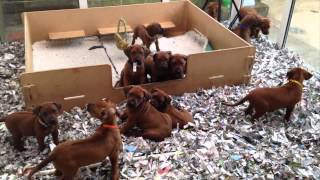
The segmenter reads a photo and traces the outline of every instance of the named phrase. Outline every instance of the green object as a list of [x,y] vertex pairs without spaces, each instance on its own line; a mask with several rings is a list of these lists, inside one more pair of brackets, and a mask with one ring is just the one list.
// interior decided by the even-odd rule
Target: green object
[[214,49],[211,43],[209,41],[206,47],[205,48],[206,53],[208,51],[213,51]]
[[222,5],[228,8],[229,8],[231,4],[231,0],[223,0],[222,3]]

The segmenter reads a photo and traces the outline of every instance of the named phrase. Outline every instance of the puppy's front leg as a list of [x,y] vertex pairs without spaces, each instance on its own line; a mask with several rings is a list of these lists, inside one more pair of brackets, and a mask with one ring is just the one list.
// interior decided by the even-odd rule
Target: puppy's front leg
[[118,157],[119,153],[118,151],[114,153],[109,157],[111,162],[112,168],[112,180],[118,180],[120,175],[119,176],[119,172]]
[[45,136],[41,134],[39,135],[36,136],[36,137],[39,147],[38,146],[39,151],[43,151],[45,148],[44,138]]
[[284,118],[287,123],[290,119],[291,114],[295,106],[294,105],[292,106],[288,106],[286,110],[286,113]]
[[123,124],[120,130],[121,135],[122,134],[126,134],[127,133],[129,129],[133,128],[133,127],[135,124],[134,120],[132,118],[128,118],[128,120],[124,123]]
[[156,49],[158,51],[160,51],[158,39],[157,37],[155,41]]
[[59,144],[59,140],[58,136],[59,136],[58,128],[54,130],[51,135],[52,135],[52,138],[55,145],[58,145]]

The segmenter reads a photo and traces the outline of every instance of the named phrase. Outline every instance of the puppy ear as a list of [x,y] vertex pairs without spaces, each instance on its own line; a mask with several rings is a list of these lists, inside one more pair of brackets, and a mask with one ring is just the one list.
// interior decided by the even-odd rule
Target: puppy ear
[[183,54],[183,58],[187,63],[188,57],[189,56],[184,55]]
[[53,103],[57,108],[60,113],[62,109],[62,105],[57,103]]
[[305,80],[309,80],[313,75],[307,71],[305,70],[304,69],[303,75]]
[[172,100],[173,99],[169,96],[166,96],[166,104],[170,104]]
[[128,93],[131,89],[132,87],[133,89],[133,86],[127,86],[123,88],[123,90],[126,97]]
[[38,105],[40,106],[36,106],[33,110],[33,114],[38,116],[40,113],[40,109],[41,111],[42,106]]
[[288,71],[286,75],[287,79],[292,79],[295,72],[293,71],[295,70],[292,70]]
[[123,50],[126,56],[130,59],[130,51],[131,53],[132,46],[131,46],[127,47],[127,48]]

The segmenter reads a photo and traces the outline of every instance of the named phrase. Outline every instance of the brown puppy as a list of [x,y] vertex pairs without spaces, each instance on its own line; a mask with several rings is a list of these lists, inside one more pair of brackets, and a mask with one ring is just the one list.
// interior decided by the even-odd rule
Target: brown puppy
[[252,122],[260,117],[267,112],[271,112],[278,109],[282,108],[286,108],[286,113],[284,119],[288,122],[292,112],[295,106],[301,99],[303,88],[302,84],[304,80],[309,80],[313,75],[301,68],[294,68],[288,72],[287,75],[289,82],[281,87],[269,88],[258,88],[250,92],[250,93],[237,103],[233,104],[222,103],[229,106],[236,106],[242,104],[247,101],[250,103],[248,108],[246,109],[245,114],[252,114],[254,108],[255,112],[251,119]]
[[125,49],[124,52],[127,56],[129,58],[121,72],[120,80],[117,82],[116,86],[118,86],[123,87],[121,86],[136,85],[146,83],[145,59],[150,52],[149,50],[144,47],[140,45],[132,45]]
[[129,88],[125,89],[125,92],[127,97],[127,101],[126,110],[128,117],[127,121],[123,124],[121,129],[121,133],[126,134],[132,127],[137,126],[142,129],[142,133],[138,133],[135,135],[145,138],[157,141],[161,141],[165,138],[171,136],[172,124],[172,120],[168,114],[162,113],[157,110],[151,105],[149,101],[151,97],[148,91],[139,86],[134,86]]
[[206,12],[212,17],[217,20],[218,14],[219,5],[218,2],[211,2],[207,5],[206,10]]
[[177,126],[177,124],[179,124],[179,128],[184,128],[182,127],[188,123],[193,121],[192,115],[187,111],[182,109],[179,109],[179,110],[172,105],[171,104],[171,98],[168,94],[161,90],[157,88],[155,88],[151,90],[152,96],[151,103],[157,110],[161,112],[166,113],[171,117],[172,121],[172,128],[176,128]]
[[239,16],[240,21],[246,16],[251,14],[252,15],[256,15],[259,19],[259,23],[251,28],[251,37],[253,37],[257,38],[261,30],[263,34],[268,35],[269,33],[270,26],[271,22],[270,19],[264,17],[258,14],[258,12],[253,8],[243,7],[239,9],[240,18]]
[[76,175],[79,168],[83,166],[89,165],[95,163],[104,161],[107,156],[109,156],[111,162],[112,168],[112,179],[114,180],[119,179],[119,175],[118,156],[122,148],[122,143],[119,129],[116,124],[116,109],[115,104],[108,100],[102,100],[94,104],[88,104],[87,108],[90,114],[95,117],[100,119],[102,121],[102,125],[96,131],[93,135],[85,139],[81,140],[67,141],[60,144],[50,153],[48,157],[35,167],[26,169],[23,173],[28,174],[28,178],[31,179],[32,175],[48,164],[52,161],[58,173],[62,175],[61,179],[72,180]]
[[162,35],[163,37],[165,32],[164,30],[159,23],[155,22],[154,22],[150,24],[146,27],[146,29],[147,31],[150,36],[153,37],[157,35]]
[[184,55],[180,54],[175,54],[171,56],[169,64],[169,71],[170,79],[180,79],[184,78],[186,71],[187,61],[188,57]]
[[249,14],[244,17],[238,25],[233,31],[236,34],[248,42],[250,42],[250,38],[253,33],[256,33],[251,31],[253,30],[251,29],[255,30],[255,28],[259,23],[260,22],[258,16],[251,14]]
[[6,127],[12,135],[14,147],[20,151],[26,150],[23,145],[22,137],[31,136],[35,136],[38,142],[39,146],[39,150],[41,151],[45,148],[44,139],[47,135],[51,134],[54,142],[56,145],[59,143],[58,136],[58,120],[57,118],[60,113],[61,109],[61,105],[56,103],[48,102],[49,103],[44,103],[40,105],[33,109],[33,112],[23,111],[25,112],[17,112],[9,115],[1,119],[0,122],[5,122]]
[[[135,27],[133,33],[134,33],[133,36],[132,45],[136,44],[135,43],[135,41],[138,37],[142,40],[143,44],[144,45],[145,45],[149,50],[152,43],[155,42],[157,51],[159,51],[160,50],[158,42],[156,36],[151,36],[148,32],[145,26],[143,25],[139,25]],[[150,26],[150,32],[152,28]]]
[[152,82],[156,82],[169,80],[170,79],[169,72],[169,65],[170,61],[171,53],[170,51],[159,51],[152,56],[149,55],[146,60],[146,64],[147,74],[150,74]]

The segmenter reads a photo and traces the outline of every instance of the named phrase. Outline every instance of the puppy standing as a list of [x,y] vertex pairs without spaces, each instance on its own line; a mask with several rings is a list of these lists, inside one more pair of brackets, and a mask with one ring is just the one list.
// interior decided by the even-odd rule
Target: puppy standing
[[192,115],[187,111],[182,109],[183,110],[179,110],[172,105],[171,104],[171,100],[172,100],[168,94],[161,90],[157,88],[155,88],[151,90],[152,95],[151,104],[159,111],[165,113],[166,113],[171,117],[172,121],[172,128],[176,128],[178,123],[179,123],[179,128],[184,128],[182,127],[188,123],[193,121]]
[[124,52],[128,57],[129,58],[121,72],[120,80],[117,82],[116,86],[120,86],[120,87],[124,86],[133,85],[144,84],[146,81],[145,60],[146,56],[151,52],[149,50],[140,45],[132,45],[125,49]]
[[172,120],[168,114],[162,113],[157,110],[151,105],[149,101],[151,96],[148,91],[139,86],[134,86],[124,90],[127,97],[127,101],[126,112],[128,117],[126,122],[122,126],[121,133],[126,134],[132,127],[137,126],[142,129],[142,133],[137,133],[137,136],[141,136],[145,138],[157,141],[161,141],[165,138],[171,136],[172,124]]
[[241,7],[239,11],[240,17],[239,16],[240,21],[248,15],[256,15],[259,19],[259,23],[256,24],[256,26],[251,27],[251,35],[249,36],[257,38],[261,30],[263,34],[268,35],[269,33],[270,26],[271,22],[270,19],[264,17],[258,14],[258,13],[255,9],[246,7]]
[[33,112],[26,112],[28,111],[21,112],[17,112],[9,115],[1,119],[0,122],[5,122],[6,127],[12,135],[14,147],[20,151],[26,150],[23,145],[22,137],[31,136],[35,136],[39,145],[39,149],[40,151],[44,150],[45,146],[44,139],[47,135],[52,134],[53,141],[56,145],[59,143],[58,136],[58,121],[57,117],[58,117],[62,108],[60,104],[54,103],[48,102],[50,103],[44,103],[40,105],[33,109]]
[[156,82],[169,80],[170,78],[169,65],[171,56],[171,52],[169,51],[159,51],[152,56],[149,55],[146,60],[146,72],[151,75],[151,78],[152,82]]
[[181,79],[185,77],[187,63],[187,59],[188,57],[184,55],[180,54],[175,54],[171,56],[169,64],[169,72],[170,78],[168,79]]
[[252,91],[241,100],[234,104],[229,104],[223,103],[224,105],[231,106],[236,106],[242,104],[247,101],[249,101],[249,107],[245,110],[245,115],[253,113],[254,108],[255,112],[251,119],[252,122],[260,117],[267,112],[271,112],[278,109],[282,108],[286,108],[286,113],[284,119],[287,121],[289,121],[292,112],[295,106],[301,99],[303,88],[303,81],[311,78],[312,74],[301,68],[294,68],[287,73],[287,77],[289,81],[288,83],[281,87],[269,88],[258,88]]
[[[139,37],[142,41],[144,46],[145,45],[149,50],[152,43],[155,42],[156,48],[158,52],[160,50],[158,41],[156,35],[156,34],[161,33],[163,33],[163,30],[160,25],[160,28],[162,29],[156,30],[158,29],[157,26],[158,24],[155,23],[148,26],[147,28],[143,25],[139,25],[134,28],[133,35],[132,45],[136,44],[135,43],[135,40]],[[151,34],[149,34],[148,30],[149,30]]]
[[232,31],[243,39],[248,42],[250,42],[250,38],[253,33],[256,33],[251,30],[254,30],[255,32],[255,27],[259,24],[259,20],[258,16],[252,14],[248,14],[250,15],[245,16],[234,30],[232,30]]
[[94,104],[88,104],[87,108],[90,114],[95,117],[100,119],[102,121],[102,125],[96,131],[93,135],[83,140],[67,141],[60,144],[50,153],[48,157],[35,167],[26,169],[24,173],[28,173],[28,178],[31,179],[32,175],[48,164],[52,161],[58,173],[62,173],[61,179],[72,180],[76,176],[77,172],[80,167],[103,161],[108,155],[111,161],[112,169],[112,179],[114,180],[119,179],[119,175],[118,156],[122,148],[122,143],[119,129],[116,124],[116,109],[115,104],[108,100],[102,100]]

